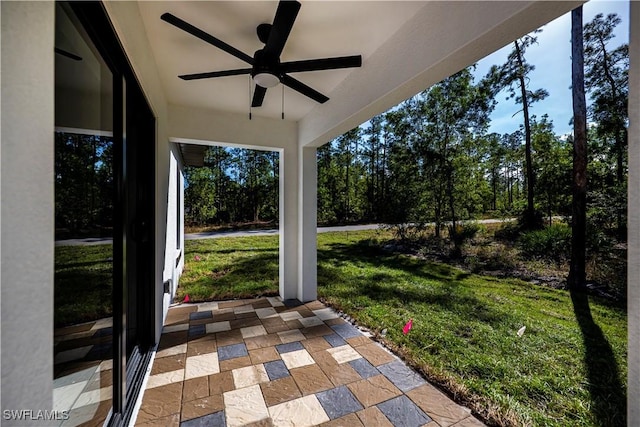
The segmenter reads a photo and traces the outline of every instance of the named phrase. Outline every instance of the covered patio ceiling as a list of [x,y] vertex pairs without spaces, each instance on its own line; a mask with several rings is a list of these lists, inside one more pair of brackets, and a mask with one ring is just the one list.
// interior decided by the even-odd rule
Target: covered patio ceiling
[[[285,122],[296,123],[299,146],[319,146],[435,83],[484,57],[515,39],[543,25],[579,5],[583,1],[486,1],[303,1],[281,57],[282,61],[299,60],[361,54],[363,67],[346,69],[296,73],[292,76],[329,97],[329,101],[320,104],[288,88],[284,92]],[[248,75],[231,76],[189,81],[181,80],[178,75],[248,67],[243,61],[162,20],[161,15],[168,12],[251,56],[263,46],[256,34],[258,24],[272,22],[278,5],[277,1],[145,2],[138,5],[168,104],[188,115],[210,112],[248,122],[250,99]],[[282,105],[282,84],[267,91],[263,106],[252,109],[254,119],[276,126],[275,121],[280,121]]]

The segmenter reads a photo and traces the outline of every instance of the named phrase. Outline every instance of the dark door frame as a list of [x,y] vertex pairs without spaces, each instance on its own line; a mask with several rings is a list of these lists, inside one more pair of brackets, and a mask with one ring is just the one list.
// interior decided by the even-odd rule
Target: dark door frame
[[113,74],[114,89],[113,124],[115,192],[114,197],[114,228],[113,251],[114,261],[113,306],[113,405],[108,422],[108,426],[122,426],[128,424],[147,369],[155,342],[155,205],[155,118],[116,34],[102,3],[93,1],[68,3]]

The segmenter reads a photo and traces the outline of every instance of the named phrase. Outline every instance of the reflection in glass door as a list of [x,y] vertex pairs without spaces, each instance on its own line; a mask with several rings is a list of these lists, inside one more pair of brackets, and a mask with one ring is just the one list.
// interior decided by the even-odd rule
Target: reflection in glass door
[[56,114],[55,153],[55,223],[56,227],[54,313],[54,410],[67,411],[70,418],[66,423],[78,424],[102,425],[112,408],[113,330],[113,305],[114,269],[122,260],[115,259],[113,251],[115,163],[117,159],[113,133],[113,74],[70,11],[61,4],[56,4],[55,65]]
[[149,159],[155,159],[155,119],[118,40],[102,4],[98,2],[56,3],[55,72],[55,162],[56,228],[54,321],[54,409],[67,412],[70,418],[62,425],[127,425],[142,385],[155,340],[154,318],[155,288],[155,163]]

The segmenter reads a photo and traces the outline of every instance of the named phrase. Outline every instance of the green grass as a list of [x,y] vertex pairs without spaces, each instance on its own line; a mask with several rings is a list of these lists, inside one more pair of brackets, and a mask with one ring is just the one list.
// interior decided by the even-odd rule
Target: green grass
[[254,237],[244,237],[198,240],[190,240],[185,242],[185,268],[177,291],[176,300],[182,301],[187,293],[192,301],[200,301],[216,299],[226,299],[252,297],[258,295],[278,295],[278,287],[279,258],[278,251],[278,236],[256,236]]
[[[321,298],[345,312],[376,333],[387,328],[387,335],[379,339],[405,357],[412,365],[494,425],[573,426],[621,426],[626,424],[627,321],[625,309],[607,301],[529,284],[521,281],[473,275],[447,265],[387,252],[380,248],[389,235],[372,230],[359,232],[318,234],[318,291]],[[278,236],[186,241],[186,270],[180,281],[177,300],[188,293],[192,301],[276,294],[278,290]],[[412,317],[413,329],[405,337],[400,329]],[[516,333],[523,325],[527,329],[520,338]],[[101,255],[95,254],[93,265],[98,266]]]
[[[568,292],[535,286],[519,281],[473,275],[449,266],[385,252],[369,236],[352,234],[348,239],[337,233],[320,236],[318,278],[320,296],[376,332],[388,329],[385,341],[403,355],[431,379],[449,390],[488,420],[501,425],[571,426],[626,425],[626,313],[624,309],[581,295],[572,298]],[[402,326],[412,317],[413,329],[406,336],[402,334]],[[526,325],[526,332],[519,338],[516,331]]]
[[105,245],[77,246],[55,246],[55,289],[54,293],[55,305],[54,322],[56,327],[60,327],[99,319],[112,315],[112,279],[113,275],[112,248],[111,244]]

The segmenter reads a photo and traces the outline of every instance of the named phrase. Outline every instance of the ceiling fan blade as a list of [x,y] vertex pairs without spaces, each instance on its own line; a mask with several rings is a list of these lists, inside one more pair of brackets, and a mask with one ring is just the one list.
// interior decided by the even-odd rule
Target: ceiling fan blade
[[173,15],[169,13],[164,13],[161,17],[161,19],[206,42],[232,55],[241,60],[253,65],[254,61],[252,57],[233,47],[211,35]]
[[298,1],[281,0],[278,5],[267,43],[264,49],[265,54],[273,58],[279,58],[291,31],[301,5]]
[[324,103],[330,99],[314,89],[295,79],[287,75],[283,75],[281,78],[281,82],[292,89],[297,91],[302,94],[320,103]]
[[328,58],[287,62],[279,64],[282,71],[286,73],[325,70],[345,68],[360,67],[362,63],[362,58],[361,55],[351,56]]
[[252,102],[251,107],[258,107],[262,106],[263,102],[267,89],[263,87],[256,84],[255,87],[254,94]]
[[62,49],[55,47],[54,48],[54,52],[61,55],[76,61],[82,61],[82,57]]
[[252,70],[251,68],[247,68],[243,69],[238,69],[219,71],[200,73],[181,75],[177,76],[184,80],[192,80],[212,78],[219,77],[232,76],[246,74],[250,74]]

